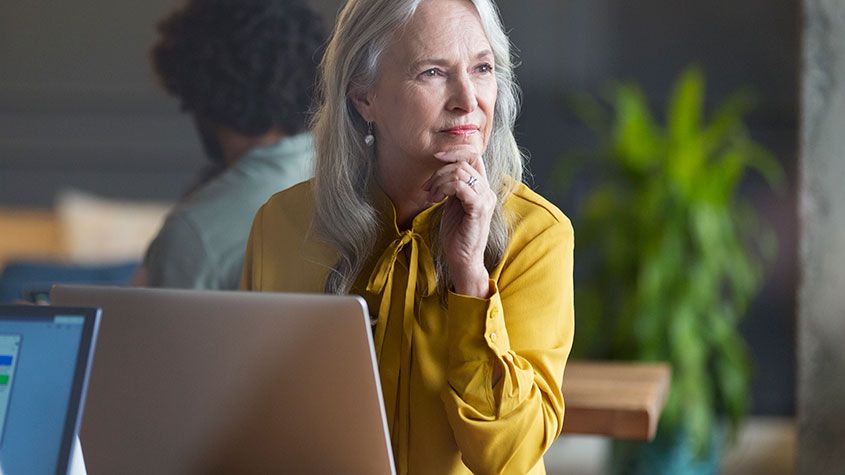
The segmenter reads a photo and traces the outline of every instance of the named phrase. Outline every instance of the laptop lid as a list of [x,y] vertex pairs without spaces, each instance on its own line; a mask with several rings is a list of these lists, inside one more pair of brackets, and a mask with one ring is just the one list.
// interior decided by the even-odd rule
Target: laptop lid
[[100,309],[15,305],[0,307],[0,469],[4,475],[67,474],[72,446],[78,430],[100,315]]
[[360,297],[220,291],[195,291],[59,285],[51,293],[52,301],[66,305],[99,305],[105,312],[80,436],[88,473],[155,474],[208,473],[316,473],[381,474],[394,473],[392,457],[366,305]]

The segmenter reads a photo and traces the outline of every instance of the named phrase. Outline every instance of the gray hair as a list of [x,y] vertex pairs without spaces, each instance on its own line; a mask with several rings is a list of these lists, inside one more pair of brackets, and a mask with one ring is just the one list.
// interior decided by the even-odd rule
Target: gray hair
[[[375,172],[373,149],[364,145],[363,139],[368,127],[351,102],[350,94],[371,89],[376,81],[380,59],[400,30],[407,25],[422,0],[348,0],[340,13],[320,66],[318,86],[318,107],[312,119],[316,153],[314,186],[316,210],[314,226],[318,236],[339,250],[339,259],[326,279],[325,290],[329,293],[348,293],[373,251],[383,224],[366,194]],[[513,134],[513,128],[520,105],[520,92],[515,80],[509,42],[493,0],[466,0],[474,3],[494,55],[498,96],[495,104],[493,126],[484,159],[489,183],[498,196],[485,253],[485,265],[489,271],[501,260],[509,239],[509,219],[502,204],[523,175],[523,158]],[[440,213],[433,216],[430,238],[439,294],[444,300],[451,282],[449,270],[439,242]]]

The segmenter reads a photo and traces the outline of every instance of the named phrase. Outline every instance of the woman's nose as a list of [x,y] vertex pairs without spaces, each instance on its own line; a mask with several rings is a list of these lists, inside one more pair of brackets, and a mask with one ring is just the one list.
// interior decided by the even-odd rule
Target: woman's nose
[[470,112],[476,109],[478,105],[475,86],[468,74],[462,74],[454,77],[450,90],[450,97],[447,106],[449,110],[460,112]]

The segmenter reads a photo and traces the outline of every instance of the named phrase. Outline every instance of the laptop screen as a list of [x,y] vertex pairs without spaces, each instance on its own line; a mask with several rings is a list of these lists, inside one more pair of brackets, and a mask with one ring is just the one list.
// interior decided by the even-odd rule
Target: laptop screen
[[79,417],[99,311],[94,309],[63,309],[52,307],[20,306],[0,306],[0,468],[4,475],[66,473],[72,441],[78,429]]

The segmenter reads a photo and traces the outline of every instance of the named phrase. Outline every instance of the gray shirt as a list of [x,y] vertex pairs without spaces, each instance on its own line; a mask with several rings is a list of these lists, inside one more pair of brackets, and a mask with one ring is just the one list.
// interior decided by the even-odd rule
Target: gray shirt
[[301,134],[283,139],[273,146],[254,148],[223,173],[176,205],[166,219],[157,236],[148,248],[144,262],[148,286],[155,287],[210,289],[238,289],[246,244],[254,216],[258,209],[273,194],[310,178],[313,174],[313,143],[310,134]]

